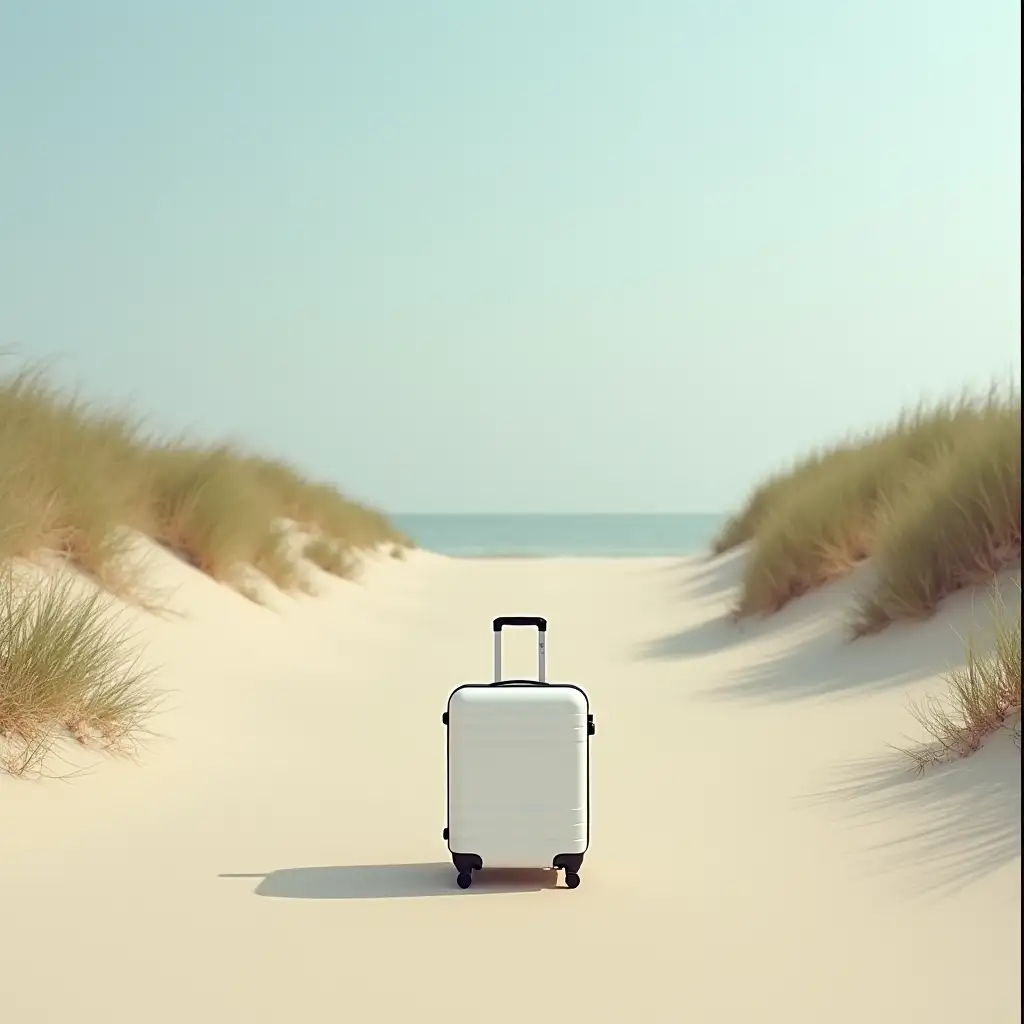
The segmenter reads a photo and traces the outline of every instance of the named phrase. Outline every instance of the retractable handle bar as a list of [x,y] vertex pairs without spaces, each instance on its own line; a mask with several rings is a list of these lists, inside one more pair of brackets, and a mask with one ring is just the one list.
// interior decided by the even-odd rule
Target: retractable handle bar
[[501,653],[502,631],[503,627],[508,626],[535,627],[538,631],[538,683],[546,683],[546,641],[547,621],[544,617],[530,616],[503,616],[493,619],[494,643],[494,683],[501,683]]

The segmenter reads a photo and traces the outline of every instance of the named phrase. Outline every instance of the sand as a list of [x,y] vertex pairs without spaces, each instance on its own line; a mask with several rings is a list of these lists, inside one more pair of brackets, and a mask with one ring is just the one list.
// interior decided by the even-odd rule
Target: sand
[[[1020,757],[1008,733],[998,734],[977,756],[915,778],[885,744],[916,734],[907,700],[938,689],[937,673],[961,658],[959,629],[983,614],[963,595],[932,621],[843,646],[841,614],[855,580],[796,603],[773,620],[737,628],[723,621],[742,555],[711,564],[700,559],[459,561],[417,552],[404,562],[375,558],[357,585],[321,577],[319,598],[277,597],[263,609],[153,550],[151,560],[177,615],[132,613],[168,696],[155,738],[134,764],[72,751],[52,771],[82,771],[65,780],[0,781],[0,1018],[11,1024],[322,1021],[665,1022],[1007,1022],[1020,1020]],[[578,889],[551,888],[551,873],[483,874],[469,891],[459,891],[441,834],[445,821],[444,705],[454,685],[490,674],[492,615],[547,615],[550,678],[578,682],[588,689],[599,729],[592,748],[592,841]],[[508,672],[533,668],[533,636],[519,632],[507,641]]]

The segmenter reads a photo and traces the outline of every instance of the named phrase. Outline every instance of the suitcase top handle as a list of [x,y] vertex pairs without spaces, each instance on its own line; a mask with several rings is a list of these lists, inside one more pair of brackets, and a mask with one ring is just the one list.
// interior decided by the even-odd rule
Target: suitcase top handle
[[546,641],[547,621],[544,617],[532,616],[503,616],[493,619],[494,651],[494,682],[499,684],[502,680],[501,671],[501,650],[502,630],[503,626],[519,626],[536,627],[538,631],[538,683],[546,683]]
[[515,626],[534,627],[542,632],[546,632],[547,628],[547,621],[545,618],[536,616],[504,616],[493,619],[493,631],[499,634],[504,626]]

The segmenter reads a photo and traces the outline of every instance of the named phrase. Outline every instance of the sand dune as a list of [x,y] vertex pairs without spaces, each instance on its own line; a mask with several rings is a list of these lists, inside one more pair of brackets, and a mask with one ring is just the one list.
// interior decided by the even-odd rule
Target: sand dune
[[[418,552],[404,561],[374,559],[358,585],[320,577],[320,597],[277,598],[260,608],[152,548],[150,556],[174,614],[131,612],[168,699],[139,764],[65,752],[81,773],[66,781],[0,781],[0,1018],[9,1022],[432,1021],[885,1022],[1020,1021],[1020,760],[1009,734],[999,734],[976,756],[915,778],[886,746],[915,732],[907,701],[938,687],[937,674],[963,657],[959,630],[974,622],[969,595],[952,601],[936,620],[844,645],[843,599],[857,579],[793,604],[772,620],[735,627],[725,621],[742,553],[711,563],[699,559],[458,561]],[[460,892],[444,846],[444,735],[439,716],[453,685],[489,674],[492,615],[546,614],[551,676],[585,684],[599,725],[592,752],[593,841],[579,890],[552,889],[550,873],[493,873]],[[508,638],[508,671],[531,671],[534,638],[521,632]]]

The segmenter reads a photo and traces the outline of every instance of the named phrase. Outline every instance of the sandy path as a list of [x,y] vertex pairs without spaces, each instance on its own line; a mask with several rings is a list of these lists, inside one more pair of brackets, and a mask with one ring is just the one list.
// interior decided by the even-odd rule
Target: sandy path
[[[457,562],[417,555],[409,562],[376,565],[363,586],[335,584],[320,601],[282,602],[280,615],[251,606],[177,566],[163,566],[192,621],[146,621],[143,626],[175,692],[160,727],[168,734],[139,766],[110,762],[67,784],[0,781],[0,1019],[21,1022],[341,1021],[787,1021],[1020,1021],[1020,761],[1006,736],[965,764],[916,781],[886,761],[884,743],[907,731],[906,699],[958,649],[947,618],[844,650],[837,640],[836,594],[811,599],[770,625],[737,632],[717,621],[736,567],[663,560]],[[578,891],[549,890],[547,874],[502,877],[459,892],[440,832],[444,824],[443,707],[452,686],[489,673],[491,616],[515,613],[548,616],[550,676],[586,685],[599,726],[592,750],[592,845]],[[508,641],[508,670],[530,670],[534,638],[522,632]]]

